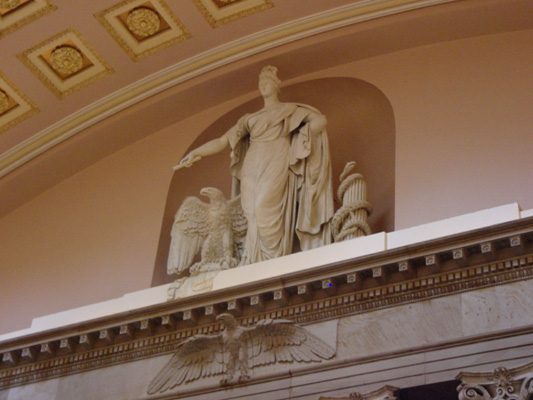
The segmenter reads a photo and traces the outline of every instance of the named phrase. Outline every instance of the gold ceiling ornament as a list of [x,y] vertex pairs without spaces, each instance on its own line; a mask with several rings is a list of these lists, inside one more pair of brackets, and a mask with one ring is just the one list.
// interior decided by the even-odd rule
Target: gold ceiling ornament
[[15,8],[20,5],[22,0],[0,0],[0,8],[8,9],[12,9]]
[[66,45],[62,45],[53,50],[50,56],[50,64],[54,70],[62,74],[71,75],[81,70],[83,66],[83,57],[81,53],[75,48],[71,46]]
[[0,90],[0,115],[2,114],[9,109],[9,98],[5,92],[1,89]]
[[156,12],[149,8],[145,7],[134,8],[128,15],[127,20],[127,25],[129,30],[135,34],[141,37],[148,37],[153,35],[159,31],[161,24],[161,20],[159,16]]
[[17,56],[37,78],[60,99],[64,98],[113,72],[106,62],[100,57],[86,40],[72,27],[24,51]]
[[148,56],[191,37],[188,31],[174,14],[164,0],[122,0],[111,7],[97,13],[94,16],[125,51],[133,61],[138,61]]

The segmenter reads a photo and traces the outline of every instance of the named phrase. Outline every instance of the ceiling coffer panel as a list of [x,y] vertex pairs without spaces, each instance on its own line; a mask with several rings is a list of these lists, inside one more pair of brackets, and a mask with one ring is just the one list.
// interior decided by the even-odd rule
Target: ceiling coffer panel
[[126,0],[96,14],[95,17],[106,29],[133,61],[138,61],[148,56],[191,37],[190,33],[176,16],[172,12],[165,2],[161,0]]
[[62,99],[113,72],[112,68],[98,55],[84,38],[74,29],[70,28],[31,48],[18,55],[18,57],[43,83],[49,89],[60,99]]
[[17,124],[30,117],[39,111],[35,105],[22,93],[17,89],[14,85],[5,75],[0,72],[0,133],[5,131]]
[[1,38],[32,22],[49,13],[57,9],[57,7],[47,0],[0,0],[0,38]]

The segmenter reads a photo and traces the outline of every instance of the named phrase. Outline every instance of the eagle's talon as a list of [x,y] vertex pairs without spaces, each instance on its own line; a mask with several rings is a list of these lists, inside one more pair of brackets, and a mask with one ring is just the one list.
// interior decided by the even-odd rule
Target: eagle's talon
[[250,381],[251,379],[252,378],[248,375],[244,374],[245,375],[241,375],[238,380],[239,383],[246,383]]
[[225,378],[224,378],[220,381],[220,385],[223,386],[227,386],[231,385],[233,377],[230,375],[226,375]]
[[227,257],[223,259],[220,262],[222,269],[229,269],[233,268],[238,264],[239,260],[233,257]]
[[195,263],[192,267],[191,265],[189,272],[190,271],[191,276],[195,276],[201,273],[202,272],[201,270],[203,266],[202,262],[197,262],[199,263]]

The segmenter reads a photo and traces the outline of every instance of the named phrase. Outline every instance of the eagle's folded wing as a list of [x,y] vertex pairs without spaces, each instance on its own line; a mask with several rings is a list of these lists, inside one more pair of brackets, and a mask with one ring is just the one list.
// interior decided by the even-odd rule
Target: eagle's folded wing
[[159,392],[163,392],[183,383],[191,382],[202,377],[206,377],[225,373],[225,366],[223,360],[223,350],[222,337],[219,333],[218,335],[196,335],[186,340],[180,344],[177,351],[149,385],[148,390],[148,394],[153,394]]
[[251,368],[262,365],[266,365],[278,362],[318,362],[324,359],[331,359],[335,354],[335,350],[327,344],[300,326],[294,325],[292,321],[284,320],[275,320],[268,319],[258,322],[254,327],[248,328],[243,336],[246,342],[248,348],[249,364]]
[[228,201],[228,206],[230,214],[231,226],[233,233],[235,252],[238,256],[239,260],[240,259],[244,248],[244,244],[247,232],[247,220],[243,211],[241,203],[241,195],[235,197]]
[[171,233],[171,243],[169,253],[167,268],[168,274],[180,273],[190,266],[195,257],[199,252],[208,233],[209,223],[209,213],[208,215],[209,204],[203,202],[196,197],[187,197],[182,204],[176,214]]

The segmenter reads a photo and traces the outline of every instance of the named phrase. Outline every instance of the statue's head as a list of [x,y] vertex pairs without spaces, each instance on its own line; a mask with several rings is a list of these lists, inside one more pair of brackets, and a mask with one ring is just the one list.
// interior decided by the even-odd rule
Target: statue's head
[[263,96],[269,92],[267,86],[270,85],[278,94],[280,91],[280,87],[281,81],[277,75],[277,68],[272,66],[264,66],[259,75],[259,88]]

